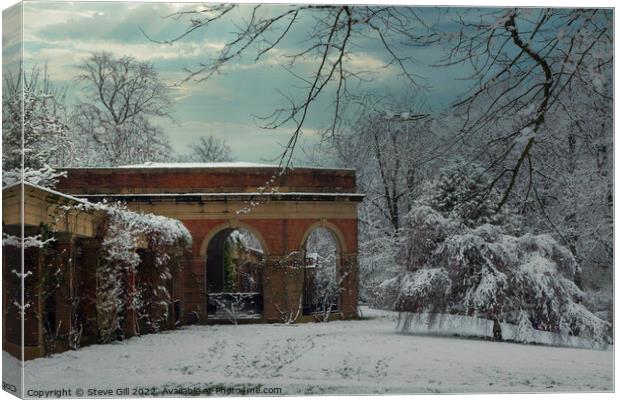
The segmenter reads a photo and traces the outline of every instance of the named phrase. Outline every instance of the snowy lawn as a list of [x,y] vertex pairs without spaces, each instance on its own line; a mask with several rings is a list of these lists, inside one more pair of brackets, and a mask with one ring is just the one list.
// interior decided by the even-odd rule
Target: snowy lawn
[[26,389],[81,388],[111,389],[144,387],[161,393],[165,389],[261,388],[282,388],[282,394],[317,393],[380,393],[566,391],[609,391],[613,389],[613,351],[605,351],[492,342],[479,340],[402,334],[395,331],[394,316],[388,313],[375,313],[372,319],[293,325],[271,324],[193,326],[173,331],[133,338],[122,343],[92,346],[42,359],[25,362]]

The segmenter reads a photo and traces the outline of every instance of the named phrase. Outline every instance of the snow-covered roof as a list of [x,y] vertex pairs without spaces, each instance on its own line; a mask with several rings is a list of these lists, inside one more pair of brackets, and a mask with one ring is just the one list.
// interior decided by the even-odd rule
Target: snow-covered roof
[[[24,188],[28,187],[36,189],[54,195],[80,203],[85,204],[91,204],[87,200],[79,198],[41,186],[28,182],[24,182],[23,181]],[[19,186],[23,183],[20,181],[4,186],[2,189],[4,191],[17,186]]]
[[147,162],[142,164],[124,165],[117,167],[120,168],[261,168],[259,167],[275,168],[279,165],[245,162],[211,162],[207,163],[197,162],[175,163]]
[[320,197],[347,197],[362,198],[366,196],[362,193],[350,192],[186,192],[182,193],[111,193],[89,194],[80,194],[76,196],[87,198],[106,198],[110,197],[119,198],[146,197],[158,198],[175,197],[299,197],[303,196]]
[[[122,165],[117,167],[79,167],[65,168],[70,170],[89,169],[93,170],[102,169],[113,169],[117,168],[122,169],[185,169],[193,168],[200,169],[215,169],[238,168],[281,168],[283,167],[276,164],[270,164],[236,161],[234,162],[211,162],[207,163],[197,162],[180,162],[174,163],[152,162],[148,162],[141,164]],[[337,170],[350,171],[354,171],[354,168],[327,167],[311,166],[290,166],[291,169]]]

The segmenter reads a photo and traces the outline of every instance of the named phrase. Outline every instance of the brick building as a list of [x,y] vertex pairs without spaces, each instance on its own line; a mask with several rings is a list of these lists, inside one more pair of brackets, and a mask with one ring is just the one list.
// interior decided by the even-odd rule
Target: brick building
[[[209,284],[217,280],[221,270],[223,241],[236,229],[243,229],[252,233],[262,247],[260,281],[257,316],[263,322],[281,322],[294,316],[297,322],[313,321],[315,317],[300,313],[304,289],[305,242],[309,235],[319,227],[327,229],[334,237],[337,247],[337,273],[342,279],[342,289],[337,310],[331,318],[353,318],[357,316],[357,206],[364,196],[356,193],[355,170],[314,168],[296,168],[281,174],[279,167],[239,163],[220,164],[160,164],[115,168],[85,168],[67,169],[67,176],[60,180],[54,193],[39,193],[34,189],[29,190],[40,201],[25,204],[24,215],[37,214],[31,210],[45,208],[37,220],[29,223],[33,227],[45,219],[48,209],[56,203],[82,201],[121,200],[132,210],[164,216],[180,220],[190,232],[193,240],[191,249],[183,256],[179,272],[174,276],[171,289],[174,307],[170,315],[169,327],[180,324],[205,323],[210,321]],[[74,225],[65,227],[67,248],[96,246],[97,216],[76,215]],[[3,212],[5,229],[16,226],[6,209],[7,199],[17,199],[18,194],[4,190],[3,194],[5,205]],[[146,255],[139,270],[139,274],[148,274],[149,267]],[[41,344],[39,339],[32,337],[30,345],[35,347]],[[87,275],[86,267],[78,267],[77,272]],[[4,330],[5,348],[9,333]],[[5,254],[4,271],[8,269]],[[33,350],[33,358],[41,353]]]

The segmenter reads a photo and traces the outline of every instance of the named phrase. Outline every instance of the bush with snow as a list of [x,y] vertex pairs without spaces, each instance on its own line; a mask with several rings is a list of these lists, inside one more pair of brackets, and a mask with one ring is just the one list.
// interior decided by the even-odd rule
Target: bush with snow
[[564,335],[585,337],[601,344],[611,343],[611,325],[584,307],[585,292],[579,287],[580,270],[570,251],[556,242],[550,235],[526,235],[519,237],[509,235],[500,227],[487,224],[472,229],[459,220],[445,217],[429,207],[416,207],[408,215],[400,261],[404,268],[397,276],[383,282],[380,287],[388,306],[402,312],[440,314],[454,314],[478,317],[494,321],[494,337],[501,339],[501,322],[518,325],[521,330],[542,330]]
[[[171,268],[175,268],[178,263],[178,258],[184,249],[191,245],[191,234],[180,221],[162,216],[131,211],[121,202],[112,203],[103,202],[101,203],[84,203],[74,206],[67,206],[62,208],[66,211],[73,209],[88,211],[96,210],[103,211],[107,219],[105,224],[96,272],[98,285],[96,294],[97,302],[99,339],[103,342],[115,340],[122,331],[121,326],[128,308],[136,311],[138,319],[143,319],[150,331],[158,331],[167,320],[171,303],[171,298],[167,287],[172,277]],[[154,272],[152,281],[144,283],[142,287],[134,288],[128,281],[128,275],[136,273],[141,260],[138,250],[141,240],[146,240],[147,247],[152,256]],[[151,302],[144,299],[156,299]]]
[[[171,261],[177,256],[178,250],[191,245],[191,235],[180,221],[158,215],[138,213],[130,211],[121,203],[100,204],[106,212],[108,221],[101,249],[101,260],[97,270],[98,280],[103,283],[97,290],[98,300],[97,305],[99,313],[104,320],[99,322],[101,340],[105,342],[113,339],[114,332],[119,330],[125,306],[132,308],[137,312],[137,317],[144,320],[149,330],[158,331],[168,318],[171,301],[171,297],[167,287],[172,277],[171,269],[176,263]],[[149,251],[152,253],[155,272],[152,281],[144,283],[141,288],[133,288],[125,282],[128,273],[135,274],[141,260],[137,250],[141,238],[146,238]],[[155,299],[150,304],[143,299]]]

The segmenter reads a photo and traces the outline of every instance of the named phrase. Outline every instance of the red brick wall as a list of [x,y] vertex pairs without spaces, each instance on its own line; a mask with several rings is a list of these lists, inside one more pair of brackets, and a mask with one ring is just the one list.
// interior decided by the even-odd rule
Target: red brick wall
[[[68,169],[66,178],[60,180],[57,190],[70,194],[114,194],[129,193],[144,194],[148,193],[247,192],[256,191],[280,171],[276,168],[207,168],[135,168],[129,169],[107,168]],[[226,224],[226,220],[182,220],[193,237],[192,254],[184,259],[176,294],[181,300],[185,318],[194,311],[203,321],[205,317],[206,277],[206,260],[199,252],[203,242],[218,225]],[[244,223],[260,234],[266,246],[265,252],[272,257],[282,257],[303,249],[302,239],[319,219],[243,219]],[[281,192],[291,192],[356,193],[355,170],[306,169],[300,168],[278,177],[272,186],[278,186]],[[342,218],[327,221],[340,231],[347,259],[350,264],[350,255],[357,254],[357,220]],[[285,282],[290,276],[285,279],[283,269],[268,265],[266,272],[272,280],[264,296],[283,297],[282,290],[297,290],[303,275],[291,278],[296,282]],[[346,280],[347,288],[343,304],[352,305],[357,303],[357,271]],[[265,317],[275,319],[276,314],[272,306],[265,303]]]
[[205,275],[206,267],[206,262],[204,258],[200,257],[200,248],[202,243],[211,230],[225,222],[224,220],[182,220],[186,227],[192,235],[192,254],[185,259],[182,264],[181,279],[181,285],[179,296],[181,300],[186,321],[190,313],[195,312],[199,314],[201,318],[205,318],[204,311],[205,313],[206,279]]
[[[206,269],[205,258],[200,256],[200,250],[204,241],[214,229],[224,224],[226,220],[183,220],[183,222],[193,236],[192,255],[184,261],[182,275],[182,293],[178,296],[182,299],[184,312],[187,320],[188,313],[196,312],[203,321],[206,317],[205,312],[206,280],[209,278],[205,276]],[[321,220],[318,219],[258,219],[254,220],[243,220],[244,224],[250,226],[261,235],[265,242],[267,248],[263,249],[267,256],[285,256],[293,252],[303,250],[302,240],[312,226]],[[303,273],[296,277],[289,274],[285,278],[283,269],[267,265],[264,277],[271,282],[264,287],[265,293],[265,318],[274,320],[279,317],[273,302],[279,304],[277,299],[285,298],[283,291],[287,287],[291,290],[297,290],[302,283],[296,281],[303,278]],[[331,219],[327,221],[336,226],[344,237],[347,256],[357,252],[357,219]],[[356,313],[352,309],[357,303],[357,272],[354,268],[345,281],[345,290],[343,296],[343,305],[347,306],[347,316],[352,316]],[[344,269],[346,262],[355,261],[355,257],[342,262]],[[298,295],[290,294],[288,299],[297,299]]]
[[[97,168],[95,169],[67,169],[67,177],[60,179],[57,188],[61,192],[71,194],[109,194],[129,192],[134,193],[243,192],[263,186],[280,170],[272,168],[241,168],[224,170],[220,169],[182,169],[177,168],[163,169],[156,168],[134,169],[121,169]],[[355,172],[351,170],[296,169],[292,172],[278,177],[273,185],[290,191],[313,192],[355,192]]]
[[[242,222],[260,233],[266,244],[267,249],[262,249],[272,255],[286,255],[293,251],[302,250],[302,239],[312,225],[321,221],[318,219],[249,219]],[[228,221],[219,218],[218,220],[181,220],[190,232],[193,239],[192,250],[193,256],[200,256],[199,252],[204,240],[214,228]],[[336,226],[344,236],[346,253],[357,253],[357,219],[331,219],[327,221]]]

